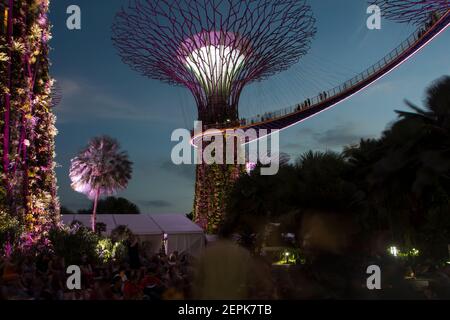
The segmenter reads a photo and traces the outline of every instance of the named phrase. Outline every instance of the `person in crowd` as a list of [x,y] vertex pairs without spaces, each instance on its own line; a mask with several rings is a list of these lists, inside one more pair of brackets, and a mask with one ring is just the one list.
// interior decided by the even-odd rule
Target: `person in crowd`
[[88,259],[87,254],[83,255],[81,259],[81,263],[80,267],[82,275],[82,281],[85,283],[89,284],[92,282],[94,274],[92,266],[89,262]]
[[140,269],[141,264],[139,254],[139,242],[137,237],[135,236],[130,236],[129,242],[128,245],[128,249],[129,261],[131,269],[136,270]]
[[113,298],[113,300],[121,300],[123,299],[122,282],[122,277],[121,279],[120,275],[115,275],[112,280],[111,287],[110,287]]
[[123,291],[124,300],[138,300],[142,299],[143,293],[139,284],[139,280],[138,273],[133,270],[131,273],[130,279],[126,280],[124,284]]

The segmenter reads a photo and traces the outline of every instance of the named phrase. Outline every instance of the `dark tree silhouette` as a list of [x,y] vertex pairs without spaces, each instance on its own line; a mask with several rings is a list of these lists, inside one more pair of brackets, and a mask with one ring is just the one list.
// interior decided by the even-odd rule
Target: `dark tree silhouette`
[[61,206],[60,210],[60,214],[63,215],[67,215],[74,214],[76,213],[64,206]]
[[[97,215],[106,214],[140,214],[140,210],[138,206],[130,201],[124,198],[120,197],[119,198],[115,197],[107,197],[106,199],[102,199],[98,201],[97,208]],[[78,213],[81,214],[90,214],[93,210],[92,205],[91,208],[87,210],[79,210]]]
[[407,248],[420,248],[423,255],[435,258],[448,257],[447,244],[450,233],[450,78],[446,76],[429,86],[422,109],[406,101],[411,111],[397,111],[399,117],[378,139],[362,140],[359,145],[346,147],[341,154],[329,152],[323,153],[308,152],[298,159],[296,165],[284,165],[277,176],[271,177],[260,176],[257,170],[239,179],[230,197],[226,219],[221,228],[224,235],[238,233],[249,239],[261,234],[268,222],[281,222],[281,230],[295,232],[306,213],[336,214],[343,219],[349,218],[359,226],[361,231],[358,237],[365,239],[374,239],[381,235],[387,242],[400,244]]

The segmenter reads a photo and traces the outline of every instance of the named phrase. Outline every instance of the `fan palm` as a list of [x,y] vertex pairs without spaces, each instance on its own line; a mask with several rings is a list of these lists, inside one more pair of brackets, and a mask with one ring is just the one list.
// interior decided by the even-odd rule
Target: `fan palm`
[[79,153],[78,156],[71,160],[71,166],[69,175],[72,182],[71,186],[76,191],[87,195],[89,199],[94,201],[92,216],[92,230],[95,232],[97,204],[100,196],[110,195],[115,194],[118,190],[125,189],[131,176],[132,170],[132,162],[129,161],[127,153],[119,150],[120,148],[119,143],[113,138],[106,136],[93,138],[89,143],[88,146]]
[[[389,218],[403,233],[407,235],[405,241],[412,241],[417,237],[413,234],[425,223],[427,212],[432,212],[433,208],[448,204],[448,193],[450,182],[450,77],[446,76],[435,82],[427,91],[423,109],[409,102],[406,104],[412,111],[397,111],[400,117],[383,135],[384,154],[382,158],[374,164],[372,172],[368,179],[371,184],[371,188],[380,200],[386,203],[384,207],[390,211]],[[440,196],[441,192],[445,196]]]
[[[437,81],[428,89],[425,101],[425,108],[422,109],[408,102],[407,104],[413,112],[397,111],[401,118],[384,135],[385,144],[389,146],[387,154],[377,167],[376,175],[381,179],[387,177],[396,181],[402,176],[404,190],[409,189],[418,195],[431,186],[446,180],[450,171],[450,77],[443,77]],[[385,184],[386,180],[381,182]]]

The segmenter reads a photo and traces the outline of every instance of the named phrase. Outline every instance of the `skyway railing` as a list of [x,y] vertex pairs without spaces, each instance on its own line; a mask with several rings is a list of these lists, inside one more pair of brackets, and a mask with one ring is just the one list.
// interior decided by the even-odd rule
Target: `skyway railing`
[[[443,17],[449,15],[448,11],[446,14],[436,17],[436,21],[428,27],[423,26],[419,28],[398,46],[381,59],[357,75],[341,84],[331,89],[321,92],[317,96],[307,99],[303,102],[280,110],[265,113],[251,118],[241,119],[238,127],[251,127],[259,124],[271,122],[289,115],[307,110],[315,107],[330,100],[336,99],[339,96],[350,91],[355,86],[364,82],[378,73],[404,53],[418,44],[418,43]],[[205,129],[211,128],[222,129],[229,127],[231,125],[228,123],[222,124],[208,125]]]

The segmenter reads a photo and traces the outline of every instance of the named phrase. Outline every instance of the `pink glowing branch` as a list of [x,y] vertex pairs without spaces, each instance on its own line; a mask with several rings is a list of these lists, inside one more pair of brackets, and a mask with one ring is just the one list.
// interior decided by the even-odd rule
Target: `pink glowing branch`
[[373,0],[370,2],[379,6],[380,6],[383,16],[388,19],[403,23],[411,23],[417,25],[422,25],[428,23],[431,19],[433,15],[444,15],[450,8],[450,0]]

